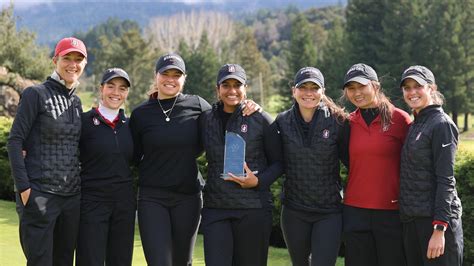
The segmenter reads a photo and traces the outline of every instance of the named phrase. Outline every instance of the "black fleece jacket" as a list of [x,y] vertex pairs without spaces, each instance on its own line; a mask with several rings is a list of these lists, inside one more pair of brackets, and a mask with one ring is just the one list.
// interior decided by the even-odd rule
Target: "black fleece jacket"
[[139,198],[154,198],[167,193],[172,195],[181,194],[189,195],[199,193],[201,187],[196,160],[202,151],[199,135],[199,128],[198,119],[202,112],[212,107],[205,100],[195,95],[179,94],[174,105],[175,98],[161,100],[160,103],[164,110],[169,110],[170,122],[166,121],[157,99],[150,99],[135,109],[132,113],[130,119],[130,124],[135,146],[135,157],[138,161],[139,171]]
[[123,110],[119,111],[119,119],[114,128],[108,125],[102,116],[98,113],[96,109],[92,109],[82,114],[82,130],[80,144],[81,178],[81,183],[82,199],[98,201],[116,201],[122,199],[130,199],[133,195],[132,175],[130,169],[130,165],[133,158],[133,142],[128,120],[125,116]]

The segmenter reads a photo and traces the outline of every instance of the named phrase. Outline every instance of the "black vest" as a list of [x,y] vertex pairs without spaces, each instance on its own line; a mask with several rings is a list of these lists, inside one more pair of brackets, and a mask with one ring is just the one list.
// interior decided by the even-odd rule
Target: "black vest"
[[298,107],[294,105],[291,109],[279,114],[276,120],[280,133],[283,145],[285,176],[283,192],[283,203],[294,208],[312,211],[331,212],[340,210],[341,204],[341,179],[339,173],[340,168],[338,152],[338,136],[342,126],[328,111],[325,107],[318,109],[314,115],[316,116],[310,129],[307,137],[304,136],[296,112],[299,112]]
[[[215,104],[212,109],[205,112],[201,115],[201,125],[202,139],[208,163],[208,174],[206,184],[204,188],[204,207],[211,208],[239,209],[260,208],[263,206],[261,201],[262,193],[271,193],[268,191],[258,191],[254,189],[243,189],[237,183],[223,180],[220,175],[223,173],[225,137],[223,127],[218,108],[220,104]],[[242,117],[241,106],[232,115],[229,119],[225,130],[239,134],[246,142],[245,160],[249,168],[255,171],[263,172],[267,167],[267,160],[264,151],[263,135],[265,119],[259,112],[249,116]]]
[[39,101],[43,106],[44,112],[38,113],[35,123],[40,123],[40,150],[41,170],[42,174],[41,181],[42,192],[43,191],[67,195],[80,192],[79,144],[81,128],[81,116],[82,108],[80,100],[75,94],[69,96],[69,91],[61,84],[49,78],[45,83],[39,85],[37,91],[40,97]]

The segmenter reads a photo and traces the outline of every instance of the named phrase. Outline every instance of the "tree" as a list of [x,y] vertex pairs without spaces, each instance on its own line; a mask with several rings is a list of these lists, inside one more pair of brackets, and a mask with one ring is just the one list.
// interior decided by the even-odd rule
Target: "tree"
[[204,32],[206,32],[209,44],[215,50],[219,52],[222,43],[231,40],[234,32],[238,31],[234,27],[234,23],[229,15],[225,13],[212,11],[193,11],[191,12],[183,12],[170,16],[164,16],[152,18],[149,24],[145,29],[145,36],[151,40],[153,45],[162,49],[170,51],[176,51],[181,41],[185,41],[192,50],[197,49],[201,42],[201,38]]
[[349,68],[351,63],[347,59],[347,43],[345,34],[343,21],[340,19],[335,19],[333,28],[329,32],[328,39],[322,49],[322,55],[317,64],[325,77],[326,95],[330,96],[332,99],[337,100],[341,95],[341,90],[343,83],[344,74]]
[[310,24],[303,13],[299,13],[293,21],[291,29],[291,36],[290,40],[289,53],[287,57],[288,64],[289,68],[287,77],[291,80],[296,72],[301,68],[307,66],[313,66],[316,64],[317,56],[315,44],[313,41],[313,33],[311,30]]
[[291,30],[291,35],[287,51],[281,53],[286,59],[286,65],[280,66],[284,69],[280,69],[282,72],[279,86],[280,92],[279,90],[280,95],[287,99],[285,105],[281,106],[281,110],[287,109],[291,104],[291,93],[289,93],[289,88],[293,81],[295,75],[300,68],[307,66],[316,66],[317,58],[316,46],[313,39],[313,35],[315,35],[308,21],[303,13],[299,13],[292,19]]
[[[199,45],[195,50],[191,52],[189,58],[183,58],[186,62],[187,77],[184,92],[192,94],[196,94],[202,97],[212,104],[216,99],[216,92],[215,88],[216,84],[216,78],[219,67],[218,59],[216,54],[210,43],[206,32],[204,31],[201,37]],[[185,50],[182,44],[181,49]]]
[[53,69],[53,65],[47,48],[40,47],[36,46],[35,41],[36,37],[35,34],[23,29],[18,31],[16,27],[16,21],[13,14],[14,5],[12,4],[2,10],[0,14],[0,43],[0,66],[4,66],[11,72],[17,73],[26,78],[38,80],[42,80],[52,73]]
[[429,58],[426,53],[420,51],[430,51],[429,43],[430,34],[427,28],[427,24],[430,18],[426,5],[425,0],[399,0],[395,1],[387,1],[385,4],[385,14],[381,21],[381,25],[383,30],[380,39],[380,47],[376,50],[378,71],[382,81],[385,92],[397,106],[405,106],[402,95],[399,88],[400,77],[402,73],[408,66],[415,65],[425,65],[429,67]]
[[453,120],[457,125],[457,117],[462,107],[466,105],[466,88],[462,83],[462,74],[459,65],[462,65],[463,59],[462,60],[463,53],[460,39],[463,33],[461,25],[463,10],[466,8],[462,6],[455,0],[433,0],[428,7],[430,10],[430,16],[429,27],[431,35],[428,41],[431,48],[429,55],[431,69],[435,75],[437,85],[446,98],[446,110],[451,112]]
[[150,42],[143,39],[140,33],[137,29],[132,29],[125,32],[120,36],[109,39],[105,35],[100,37],[99,42],[99,48],[92,50],[96,55],[96,59],[94,73],[96,76],[100,77],[105,69],[113,67],[119,67],[124,69],[129,75],[132,83],[128,97],[127,107],[131,110],[148,97],[146,92],[150,90],[150,87],[153,82],[154,63],[158,56],[158,51],[151,48]]
[[461,85],[465,86],[466,94],[466,104],[463,109],[465,115],[463,128],[466,132],[469,128],[469,115],[472,111],[474,107],[474,0],[463,0],[460,4],[463,8],[462,17],[460,43],[462,50],[462,55],[460,58],[460,63],[458,66],[461,73]]
[[347,41],[349,45],[349,60],[351,64],[360,63],[365,63],[375,68],[379,62],[377,51],[383,46],[381,38],[383,35],[382,21],[386,11],[385,4],[386,1],[372,0],[353,0],[348,2],[346,10],[346,25]]
[[258,48],[256,40],[254,36],[254,32],[249,28],[242,26],[242,30],[240,30],[230,44],[230,50],[227,54],[227,59],[225,59],[225,63],[236,63],[241,65],[246,71],[249,87],[246,94],[255,101],[264,106],[266,105],[265,99],[272,93],[276,91],[272,85],[275,78],[272,74],[268,63]]
[[124,32],[132,30],[140,31],[140,27],[137,22],[129,20],[122,21],[116,18],[108,18],[107,21],[95,26],[90,30],[86,33],[79,32],[74,35],[79,39],[83,40],[86,45],[89,52],[88,55],[88,65],[90,66],[85,69],[87,75],[91,75],[93,73],[98,71],[102,71],[102,69],[95,70],[97,66],[95,63],[96,56],[95,52],[99,50],[101,46],[100,39],[105,38],[109,40],[122,36]]

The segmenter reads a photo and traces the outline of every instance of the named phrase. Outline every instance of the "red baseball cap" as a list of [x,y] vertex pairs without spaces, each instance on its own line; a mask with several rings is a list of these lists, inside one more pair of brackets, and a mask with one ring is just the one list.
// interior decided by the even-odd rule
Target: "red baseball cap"
[[87,58],[87,53],[85,44],[80,40],[76,38],[72,37],[66,37],[68,38],[64,38],[57,43],[55,50],[55,56],[63,56],[71,52],[79,52]]

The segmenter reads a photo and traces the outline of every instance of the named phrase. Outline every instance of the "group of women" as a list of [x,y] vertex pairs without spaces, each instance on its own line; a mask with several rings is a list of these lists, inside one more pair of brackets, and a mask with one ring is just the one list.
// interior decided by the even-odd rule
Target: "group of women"
[[[17,193],[17,208],[20,219],[20,239],[29,265],[71,265],[76,241],[76,265],[131,265],[136,209],[144,253],[148,265],[191,265],[194,244],[199,224],[203,234],[206,265],[266,265],[272,222],[272,196],[269,186],[284,173],[282,200],[281,226],[293,265],[334,265],[343,239],[346,265],[461,265],[463,243],[461,219],[461,204],[456,192],[453,167],[458,139],[458,130],[441,107],[442,99],[430,70],[422,66],[410,66],[402,75],[400,86],[405,100],[414,113],[414,123],[407,113],[395,107],[383,93],[377,74],[372,67],[364,64],[353,65],[344,76],[343,96],[358,108],[348,115],[325,94],[325,81],[320,69],[305,67],[297,71],[291,91],[295,103],[290,109],[279,114],[274,121],[254,103],[246,100],[247,74],[239,64],[225,64],[219,70],[214,88],[218,101],[211,105],[199,96],[182,93],[187,74],[184,60],[176,53],[164,54],[156,63],[154,85],[148,100],[133,110],[129,120],[120,108],[126,99],[132,83],[127,73],[121,68],[106,69],[101,81],[99,106],[83,114],[74,91],[88,57],[84,44],[76,38],[65,38],[58,43],[53,61],[57,68],[44,84],[25,89],[10,135],[8,147]],[[229,132],[236,133],[246,141],[244,177],[224,172],[225,135]],[[203,181],[195,160],[204,150],[208,164],[207,179]],[[131,169],[132,164],[138,165],[138,197],[134,196]],[[343,191],[340,173],[340,161],[349,169],[347,185]]]

